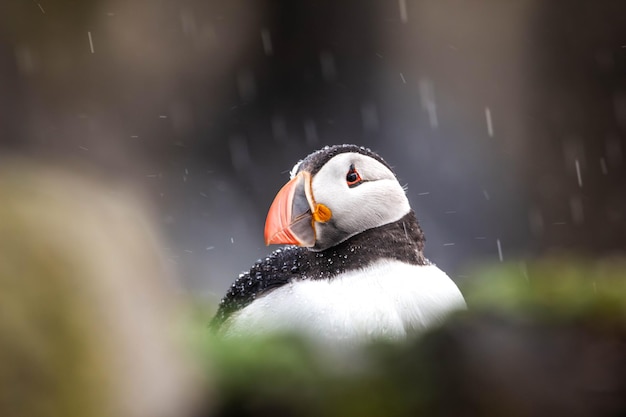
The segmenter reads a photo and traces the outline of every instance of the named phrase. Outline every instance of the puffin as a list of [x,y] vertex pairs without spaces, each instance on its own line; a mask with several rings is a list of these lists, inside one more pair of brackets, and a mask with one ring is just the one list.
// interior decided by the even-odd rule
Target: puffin
[[451,312],[467,308],[464,299],[456,284],[440,269],[423,255],[425,237],[405,192],[388,163],[376,153],[364,147],[346,144],[325,147],[309,155],[294,166],[290,173],[290,179],[278,192],[269,209],[264,229],[265,245],[285,245],[255,263],[249,271],[241,274],[224,296],[210,325],[217,334],[228,336],[298,332],[328,343],[336,341],[363,342],[381,338],[402,339],[442,323]]

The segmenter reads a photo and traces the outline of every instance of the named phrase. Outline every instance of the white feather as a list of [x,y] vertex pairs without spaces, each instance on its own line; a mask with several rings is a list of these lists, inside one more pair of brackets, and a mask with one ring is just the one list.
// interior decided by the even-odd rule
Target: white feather
[[231,317],[227,325],[229,335],[248,334],[265,334],[273,332],[295,331],[302,332],[317,339],[339,341],[356,342],[379,338],[402,338],[409,334],[414,334],[434,325],[440,324],[451,311],[465,308],[465,302],[459,290],[450,278],[434,265],[418,266],[390,260],[382,260],[366,268],[347,272],[328,280],[299,280],[283,286],[254,301]]
[[[328,161],[312,179],[312,193],[317,203],[322,203],[331,210],[334,228],[342,231],[342,241],[350,237],[369,229],[397,221],[410,211],[410,205],[405,193],[392,171],[378,161],[368,156],[358,153],[349,152],[339,154]],[[355,167],[364,182],[357,187],[349,188],[345,178],[351,166]],[[317,240],[323,243],[325,235],[325,224],[315,223]],[[334,244],[341,243],[337,240]]]

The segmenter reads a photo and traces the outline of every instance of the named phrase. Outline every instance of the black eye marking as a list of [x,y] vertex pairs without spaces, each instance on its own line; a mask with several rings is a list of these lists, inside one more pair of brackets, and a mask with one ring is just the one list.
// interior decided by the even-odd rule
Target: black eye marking
[[352,188],[357,186],[363,182],[363,181],[360,175],[353,164],[351,164],[348,172],[346,176],[346,181],[349,187]]

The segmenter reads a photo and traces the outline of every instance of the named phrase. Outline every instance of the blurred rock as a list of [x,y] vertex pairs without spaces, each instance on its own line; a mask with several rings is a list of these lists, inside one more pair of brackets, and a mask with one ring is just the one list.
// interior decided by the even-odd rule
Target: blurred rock
[[0,164],[0,373],[0,415],[16,417],[37,416],[149,417],[188,416],[197,397],[199,379],[180,340],[177,328],[182,318],[179,305],[159,254],[160,244],[145,206],[131,193],[84,172],[40,166],[36,163],[4,159]]

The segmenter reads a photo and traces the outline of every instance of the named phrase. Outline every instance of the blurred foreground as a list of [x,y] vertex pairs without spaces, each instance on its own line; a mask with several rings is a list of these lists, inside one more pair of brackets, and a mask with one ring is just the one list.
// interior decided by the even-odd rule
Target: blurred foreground
[[2,160],[0,174],[0,416],[114,416],[151,417],[183,415],[193,401],[197,385],[195,368],[174,336],[176,321],[180,319],[181,308],[170,287],[159,254],[160,246],[144,207],[129,192],[81,171],[75,172],[18,161]]
[[0,174],[0,416],[9,416],[239,416],[407,416],[412,415],[477,416],[614,416],[626,414],[626,260],[618,259],[595,262],[573,261],[568,258],[479,270],[463,289],[470,311],[452,317],[449,322],[419,339],[396,345],[382,341],[347,356],[325,354],[294,336],[261,340],[216,340],[209,334],[207,324],[214,309],[177,296],[161,258],[162,247],[145,206],[136,195],[96,176],[4,160]]

